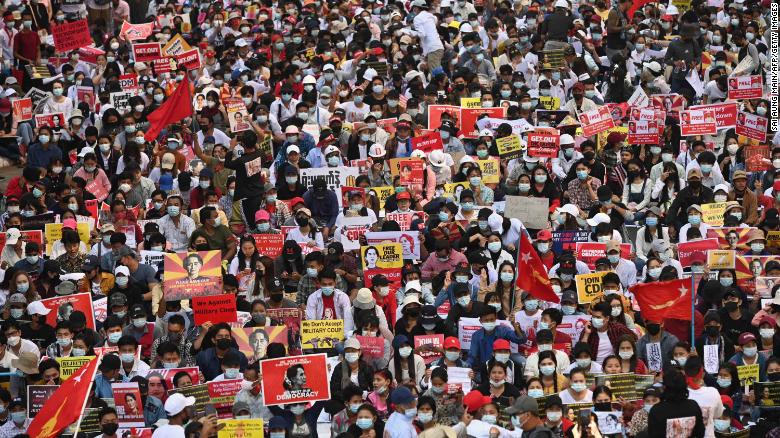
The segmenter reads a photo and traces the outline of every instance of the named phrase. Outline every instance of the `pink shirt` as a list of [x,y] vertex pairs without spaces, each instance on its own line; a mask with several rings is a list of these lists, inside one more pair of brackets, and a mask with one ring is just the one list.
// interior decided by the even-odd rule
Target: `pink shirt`
[[74,177],[78,176],[84,179],[88,185],[94,180],[100,190],[89,190],[96,198],[100,202],[104,201],[107,197],[111,189],[111,184],[103,169],[97,168],[93,173],[86,172],[82,166],[74,173]]

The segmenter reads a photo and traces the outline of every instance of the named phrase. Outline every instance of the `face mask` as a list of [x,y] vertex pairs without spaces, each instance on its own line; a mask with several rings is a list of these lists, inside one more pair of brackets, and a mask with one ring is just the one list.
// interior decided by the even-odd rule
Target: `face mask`
[[712,170],[712,165],[708,164],[702,164],[700,167],[702,172],[706,174],[710,173]]
[[[430,423],[433,419],[433,413],[431,412],[421,413],[417,414],[417,408],[413,409],[407,409],[404,414],[408,418],[414,418],[416,415],[418,419],[422,424]],[[410,414],[413,412],[414,415]]]
[[359,353],[345,353],[345,359],[350,363],[354,363],[358,361],[359,359]]
[[575,313],[576,309],[576,307],[574,306],[569,306],[565,305],[560,307],[564,315],[572,315]]
[[45,144],[49,142],[50,141],[50,137],[47,135],[39,135],[39,139],[40,143]]
[[356,420],[356,424],[360,429],[365,430],[372,428],[372,427],[374,423],[372,419],[370,418],[359,418]]
[[122,335],[122,332],[113,332],[108,335],[109,342],[113,344],[115,344],[118,342]]
[[10,314],[13,319],[20,319],[23,315],[25,310],[21,309],[12,308],[11,310],[10,308]]
[[507,363],[507,362],[509,359],[509,354],[507,353],[495,353],[494,356],[496,361],[502,363]]
[[756,113],[760,116],[765,116],[767,112],[767,109],[764,107],[757,107],[756,109]]
[[552,365],[546,365],[544,366],[540,366],[539,369],[542,374],[546,376],[549,376],[555,373],[556,366]]
[[569,282],[573,279],[573,275],[571,274],[560,274],[560,279],[564,282]]
[[12,337],[8,337],[8,345],[12,346],[13,347],[17,346],[20,342],[21,341],[21,337],[19,336],[10,336]]
[[760,243],[753,243],[750,245],[751,247],[752,252],[759,253],[763,251],[764,249],[764,244]]
[[733,278],[731,277],[721,277],[719,280],[720,284],[725,287],[730,287],[733,283]]
[[121,363],[133,363],[135,359],[135,354],[131,353],[124,353],[120,354]]
[[525,309],[527,310],[534,311],[538,309],[538,304],[539,304],[537,300],[527,300],[525,303]]
[[399,352],[400,357],[404,358],[408,358],[410,356],[412,352],[412,348],[408,346],[404,347],[402,347],[398,350]]
[[616,255],[612,254],[614,255],[608,255],[607,257],[610,263],[612,264],[616,264],[618,263],[620,259],[620,254]]
[[511,282],[514,278],[514,274],[511,272],[501,272],[500,275],[501,280],[506,283],[507,283]]
[[591,322],[594,328],[599,329],[603,327],[604,323],[604,319],[602,318],[592,318]]
[[169,216],[174,217],[178,216],[180,214],[180,210],[179,206],[167,206],[167,208],[166,210]]
[[484,329],[489,332],[492,332],[496,327],[496,323],[494,322],[482,322],[481,324]]
[[153,97],[154,101],[157,103],[161,103],[164,99],[164,95],[162,94],[155,94]]
[[775,332],[775,330],[771,328],[767,328],[763,329],[760,329],[759,332],[761,337],[765,339],[770,339],[774,336]]
[[757,347],[745,347],[744,346],[743,351],[744,356],[751,358],[754,357],[757,353]]
[[[544,396],[544,392],[543,389],[529,389],[527,392],[528,396],[534,398],[539,398]],[[516,417],[513,417],[513,421],[514,419]]]
[[294,406],[290,408],[290,411],[295,415],[302,415],[305,410],[305,407],[300,405],[296,406]]
[[321,289],[323,295],[328,296],[334,295],[333,294],[335,289],[336,288],[332,287],[323,286]]
[[461,208],[465,211],[473,211],[474,209],[474,204],[471,202],[465,202],[461,203]]
[[84,349],[73,347],[71,351],[72,356],[80,357],[86,355],[86,350]]
[[318,270],[315,268],[307,268],[307,276],[309,276],[311,278],[316,278],[318,274]]
[[470,301],[470,297],[468,296],[465,296],[458,298],[457,301],[458,304],[463,307],[467,307],[469,305]]
[[701,216],[695,215],[689,215],[688,217],[688,221],[692,226],[696,226],[700,224],[701,222]]
[[276,202],[276,195],[268,195],[270,196],[266,196],[266,202],[270,204],[272,204]]
[[576,174],[578,178],[578,179],[583,180],[587,179],[588,175],[588,171],[584,170],[579,170],[575,172],[577,173]]
[[489,242],[487,245],[488,250],[493,253],[496,253],[500,251],[502,247],[502,243],[500,242]]
[[495,415],[483,415],[481,420],[486,423],[493,425],[495,425],[497,420]]
[[[35,263],[36,265],[39,260],[39,256],[37,255],[33,255],[35,256],[27,256],[26,258],[27,262],[34,265]],[[22,284],[26,284],[25,289],[26,290],[29,285],[29,283],[23,283],[18,285],[19,288]]]
[[519,191],[522,193],[526,193],[530,191],[530,183],[519,183],[518,186]]
[[123,277],[116,277],[115,280],[116,284],[120,287],[126,287],[129,281],[129,277],[121,276]]
[[[572,383],[571,386],[572,390],[578,393],[585,391],[587,387],[585,383],[577,382],[579,383]],[[560,416],[560,413],[557,414]]]
[[728,419],[714,419],[714,426],[716,430],[720,432],[724,432],[728,430],[730,427],[730,420]]
[[663,153],[662,156],[662,161],[665,162],[671,162],[673,159],[673,155],[669,153]]

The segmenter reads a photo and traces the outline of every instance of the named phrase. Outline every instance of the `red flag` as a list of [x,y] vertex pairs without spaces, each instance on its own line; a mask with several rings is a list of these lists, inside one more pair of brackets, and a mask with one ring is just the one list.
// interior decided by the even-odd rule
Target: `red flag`
[[678,279],[662,282],[655,282],[638,284],[629,289],[634,293],[640,306],[641,313],[644,320],[648,321],[661,322],[665,319],[691,320],[691,279]]
[[190,92],[190,84],[187,75],[167,100],[157,109],[146,117],[150,124],[150,128],[146,131],[145,136],[146,141],[151,141],[157,138],[162,129],[168,125],[179,121],[193,114]]
[[635,0],[630,8],[627,12],[627,16],[629,21],[633,21],[633,16],[635,12],[646,4],[647,4],[652,2],[656,0]]
[[528,292],[533,296],[546,301],[558,303],[560,300],[552,289],[546,270],[542,262],[526,234],[522,232],[519,246],[517,271],[518,275],[516,283],[517,287]]
[[81,414],[99,363],[100,357],[96,357],[77,370],[69,379],[65,380],[62,384],[45,403],[28,427],[27,434],[32,437],[49,438],[57,436],[67,427],[75,422]]

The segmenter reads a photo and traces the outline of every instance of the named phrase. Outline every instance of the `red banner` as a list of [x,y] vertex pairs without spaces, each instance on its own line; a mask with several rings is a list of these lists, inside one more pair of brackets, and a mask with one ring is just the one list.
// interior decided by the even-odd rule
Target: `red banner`
[[125,91],[138,88],[138,78],[137,74],[130,73],[128,74],[120,75],[118,79],[121,89]]
[[[577,259],[587,264],[590,269],[594,271],[596,261],[600,258],[606,257],[606,244],[599,242],[577,242],[575,252]],[[631,243],[621,243],[621,258],[627,259],[630,255],[631,251]]]
[[716,135],[718,126],[715,116],[715,111],[712,109],[699,109],[695,110],[680,111],[680,121],[681,135],[685,136],[702,135]]
[[64,23],[60,25],[52,24],[52,34],[56,52],[60,54],[88,46],[94,43],[90,34],[87,19],[83,19],[77,21]]
[[194,316],[194,321],[196,325],[201,325],[208,321],[214,324],[222,322],[237,322],[236,301],[236,296],[233,294],[222,294],[211,296],[196,296],[192,298],[191,303]]
[[762,171],[767,169],[769,163],[770,153],[769,145],[757,145],[755,146],[749,145],[744,147],[743,151],[745,159],[746,170],[749,172]]
[[191,49],[180,54],[175,57],[177,63],[179,67],[183,67],[190,70],[194,70],[199,68],[201,64],[200,56],[198,49]]
[[737,117],[736,132],[739,135],[743,135],[751,139],[761,142],[765,142],[766,140],[768,124],[768,118],[744,112],[740,112]]
[[327,400],[331,398],[327,373],[326,354],[316,354],[314,355],[296,356],[264,360],[260,362],[260,375],[264,376],[261,382],[263,399],[265,406],[270,406],[294,403],[314,402],[320,400]]
[[754,76],[736,76],[728,78],[728,99],[736,100],[741,99],[758,99],[762,98],[763,92],[763,84],[761,75],[756,75]]
[[707,251],[711,249],[719,249],[718,239],[711,239],[710,238],[689,242],[682,242],[678,244],[679,261],[683,267],[690,267],[695,262],[706,263],[707,259]]
[[253,234],[257,251],[262,255],[265,255],[274,259],[280,255],[281,255],[284,242],[283,235],[281,234]]
[[13,119],[18,122],[30,120],[33,118],[33,107],[31,98],[21,98],[12,100],[13,114]]
[[162,55],[161,50],[161,43],[138,43],[132,45],[133,55],[135,62],[146,62],[155,61],[156,59],[160,59]]
[[718,129],[727,129],[735,127],[737,120],[738,107],[736,102],[724,102],[716,104],[694,106],[690,107],[691,110],[706,109],[710,109],[714,110]]
[[582,126],[585,136],[589,137],[612,128],[614,127],[614,121],[608,107],[604,106],[597,109],[579,114],[579,120]]
[[558,154],[560,142],[560,135],[556,134],[538,133],[532,132],[528,134],[527,141],[527,155],[533,157],[539,157],[556,158]]
[[73,311],[81,311],[86,317],[86,326],[94,330],[95,328],[94,312],[90,293],[82,293],[78,294],[49,298],[40,300],[40,302],[56,316],[56,321],[52,321],[51,316],[48,320],[54,323],[61,321],[67,321]]
[[119,34],[129,41],[142,40],[148,38],[152,34],[154,23],[131,24],[124,20]]
[[366,358],[373,359],[384,357],[384,337],[380,336],[363,336],[357,335],[356,338],[360,343],[362,355]]
[[431,152],[433,150],[443,150],[443,142],[440,133],[437,131],[433,131],[423,135],[412,138],[411,141],[412,148],[415,150],[421,150],[427,153]]

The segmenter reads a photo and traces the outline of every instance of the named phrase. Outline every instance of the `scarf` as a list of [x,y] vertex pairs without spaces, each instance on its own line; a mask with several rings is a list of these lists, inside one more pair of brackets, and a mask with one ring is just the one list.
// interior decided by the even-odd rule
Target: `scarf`
[[694,382],[701,380],[703,375],[704,370],[702,366],[698,372],[697,375],[693,376],[694,377],[686,376],[686,378],[687,386],[691,388],[692,389],[697,390],[701,388],[701,385],[700,385]]

